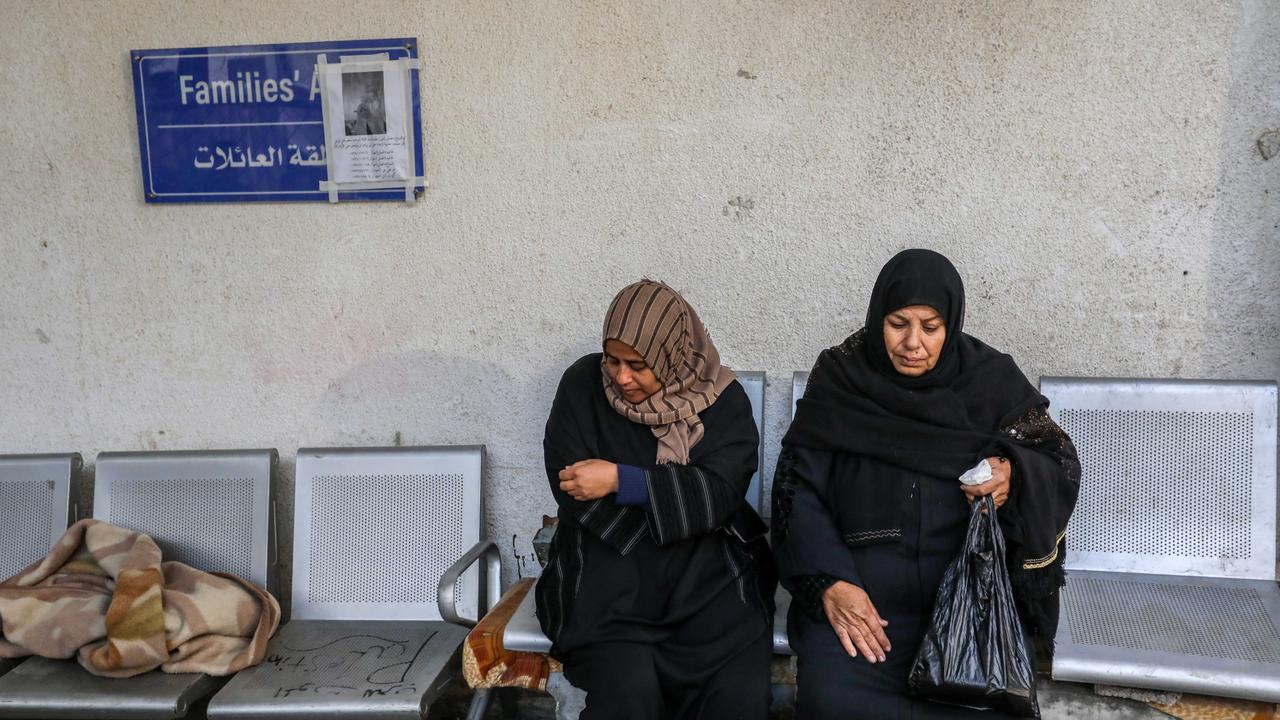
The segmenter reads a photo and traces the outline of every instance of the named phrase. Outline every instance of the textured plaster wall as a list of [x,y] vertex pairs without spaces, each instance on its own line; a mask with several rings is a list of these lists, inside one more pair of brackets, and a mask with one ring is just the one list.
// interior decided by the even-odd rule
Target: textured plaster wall
[[[860,324],[870,283],[882,262],[902,247],[929,245],[954,258],[970,288],[967,330],[1014,354],[1030,377],[1052,374],[1276,379],[1280,372],[1280,158],[1265,161],[1256,140],[1280,124],[1280,3],[1272,2],[472,2],[44,2],[0,1],[0,153],[7,176],[0,192],[0,452],[81,451],[269,446],[281,449],[288,510],[293,452],[298,446],[475,443],[488,445],[488,529],[507,548],[507,576],[531,571],[529,537],[552,506],[541,469],[540,432],[559,373],[573,359],[596,348],[601,315],[616,288],[645,274],[685,290],[732,366],[770,372],[764,438],[770,471],[788,411],[790,375]],[[144,206],[127,54],[131,48],[384,37],[420,38],[429,190],[418,204]]]

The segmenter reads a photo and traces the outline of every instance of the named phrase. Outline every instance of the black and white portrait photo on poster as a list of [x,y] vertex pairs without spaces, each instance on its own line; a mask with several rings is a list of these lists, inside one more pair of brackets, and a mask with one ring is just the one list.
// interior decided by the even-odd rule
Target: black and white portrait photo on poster
[[384,135],[387,131],[387,118],[383,74],[380,70],[371,72],[351,72],[342,74],[342,96],[344,112],[345,136],[372,135]]

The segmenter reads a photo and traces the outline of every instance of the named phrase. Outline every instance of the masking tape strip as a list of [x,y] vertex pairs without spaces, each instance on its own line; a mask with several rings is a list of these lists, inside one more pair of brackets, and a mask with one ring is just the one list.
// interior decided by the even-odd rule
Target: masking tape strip
[[328,178],[334,178],[332,142],[330,135],[330,117],[329,100],[327,93],[328,66],[326,55],[322,53],[317,55],[317,64],[316,71],[319,75],[319,85],[322,109],[322,117],[326,150],[325,156],[327,172],[326,181],[321,181],[319,188],[323,191],[328,186],[329,203],[334,204],[338,203],[338,192],[336,184],[327,182]]
[[344,65],[363,63],[377,63],[389,61],[389,54],[385,52],[380,53],[363,55],[341,55],[339,62]]
[[408,58],[401,58],[398,63],[402,78],[404,122],[406,154],[409,176],[405,180],[404,191],[406,204],[412,204],[415,199],[414,192],[418,179],[412,176],[416,165],[415,148],[415,129],[413,125],[414,116],[412,102],[412,92],[411,71],[417,64],[416,59]]
[[321,181],[319,189],[323,191],[335,192],[339,191],[382,190],[399,190],[408,182],[412,187],[423,183],[424,177],[410,177],[407,181],[395,179],[388,180],[339,183]]

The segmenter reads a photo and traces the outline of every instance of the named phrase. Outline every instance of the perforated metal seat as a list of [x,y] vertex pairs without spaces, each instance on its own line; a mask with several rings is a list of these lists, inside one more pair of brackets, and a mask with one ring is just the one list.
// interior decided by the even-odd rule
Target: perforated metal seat
[[[209,718],[339,717],[344,718],[420,718],[446,682],[459,671],[461,644],[478,610],[498,600],[500,572],[497,548],[492,542],[481,542],[483,447],[449,447],[299,449],[296,471],[292,619],[272,640],[265,663],[237,674],[208,704]],[[485,582],[480,583],[479,568],[467,569],[482,556],[485,561]]]
[[[43,557],[66,529],[70,516],[70,487],[73,474],[79,471],[81,459],[78,454],[44,455],[0,455],[0,580],[8,578]],[[0,676],[9,671],[21,661],[0,658]]]
[[271,576],[275,549],[269,538],[271,480],[279,458],[276,450],[233,450],[99,453],[95,470],[94,517],[119,526],[144,531],[157,542],[166,560],[176,560],[202,570],[232,573],[274,591],[274,580]]
[[1068,529],[1068,582],[1061,600],[1062,613],[1053,666],[1054,679],[1172,690],[1280,702],[1280,591],[1276,584],[1276,453],[1277,389],[1274,383],[1043,378],[1040,389],[1053,402],[1051,414],[1075,442],[1082,466],[1081,495]]
[[[278,454],[273,450],[132,453],[100,453],[96,460],[94,517],[152,535],[168,559],[175,559],[201,569],[234,573],[266,587],[270,576],[269,509],[270,485]],[[31,658],[0,678],[0,718],[176,718],[185,715],[192,703],[210,694],[223,680],[196,674],[168,674],[157,671],[126,679],[99,678],[88,673],[73,660]]]
[[10,577],[30,564],[44,557],[67,528],[70,517],[70,489],[72,476],[82,467],[79,454],[45,455],[0,455],[0,580]]

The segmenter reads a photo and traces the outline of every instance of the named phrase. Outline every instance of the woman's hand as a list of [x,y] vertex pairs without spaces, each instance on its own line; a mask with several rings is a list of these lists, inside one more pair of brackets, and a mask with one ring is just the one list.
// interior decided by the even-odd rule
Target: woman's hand
[[881,618],[864,589],[844,581],[837,581],[823,593],[823,604],[826,615],[843,647],[851,657],[857,657],[859,650],[869,663],[885,661],[885,653],[892,649],[883,628],[889,623]]
[[1012,466],[1006,458],[997,456],[986,458],[992,469],[993,476],[991,480],[978,485],[967,485],[961,484],[961,489],[971,503],[984,496],[991,495],[997,509],[1007,502],[1011,484]]
[[618,477],[616,464],[598,459],[590,459],[577,462],[564,468],[559,472],[560,488],[576,500],[580,501],[596,499],[618,491]]

